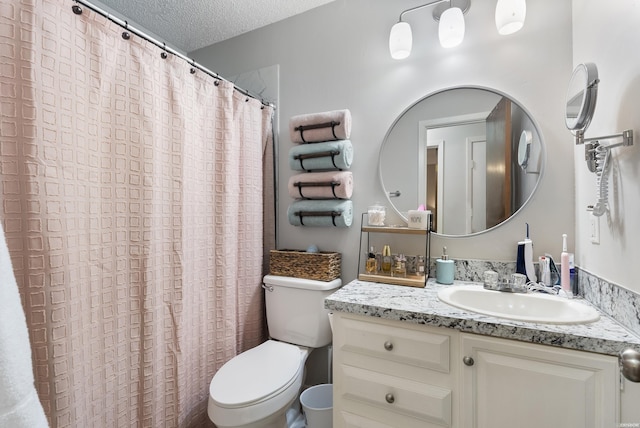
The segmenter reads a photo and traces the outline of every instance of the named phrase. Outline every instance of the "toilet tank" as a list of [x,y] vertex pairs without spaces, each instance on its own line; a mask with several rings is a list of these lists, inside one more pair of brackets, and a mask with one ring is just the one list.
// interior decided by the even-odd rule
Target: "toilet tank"
[[328,315],[329,311],[324,308],[324,298],[328,296],[341,286],[341,280],[337,279],[328,282],[290,277],[267,275],[264,279],[267,324],[270,337],[274,339],[306,347],[317,348],[331,344],[332,338]]

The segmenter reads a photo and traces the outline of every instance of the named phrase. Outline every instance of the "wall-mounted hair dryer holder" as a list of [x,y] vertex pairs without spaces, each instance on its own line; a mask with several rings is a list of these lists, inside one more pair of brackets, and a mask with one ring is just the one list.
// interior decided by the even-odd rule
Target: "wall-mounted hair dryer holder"
[[[576,145],[585,144],[585,160],[587,163],[588,168],[590,172],[596,172],[596,149],[601,146],[608,150],[616,147],[633,145],[633,130],[626,130],[621,133],[597,137],[584,138],[584,131],[576,131],[575,138]],[[606,140],[615,140],[621,140],[616,143],[602,144],[601,141]]]
[[[585,138],[583,131],[576,132],[576,144],[585,144],[585,158],[589,171],[596,174],[596,180],[597,200],[595,204],[587,206],[587,210],[597,217],[604,215],[608,210],[608,168],[611,149],[622,146],[629,146],[633,145],[633,130],[626,130],[621,133],[599,137]],[[620,140],[616,142],[601,143],[602,140]]]

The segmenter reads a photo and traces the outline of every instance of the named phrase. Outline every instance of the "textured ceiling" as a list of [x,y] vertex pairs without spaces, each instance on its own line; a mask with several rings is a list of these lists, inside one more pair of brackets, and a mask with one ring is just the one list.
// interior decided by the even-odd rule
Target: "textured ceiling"
[[150,32],[164,42],[186,53],[287,18],[324,4],[329,3],[334,0],[100,0],[94,4],[114,10],[114,15],[136,24],[141,30]]

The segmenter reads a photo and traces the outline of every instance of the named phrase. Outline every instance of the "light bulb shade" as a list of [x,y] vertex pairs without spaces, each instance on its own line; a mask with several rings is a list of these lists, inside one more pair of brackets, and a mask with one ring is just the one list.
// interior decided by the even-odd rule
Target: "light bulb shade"
[[506,35],[514,33],[518,31],[523,27],[526,15],[526,0],[498,0],[495,12],[495,21],[498,32],[502,35]]
[[410,25],[405,22],[398,22],[392,27],[389,38],[389,46],[391,57],[394,59],[402,59],[406,58],[410,55],[412,47],[412,33]]
[[438,31],[440,43],[443,48],[451,48],[457,46],[463,41],[465,32],[465,23],[463,13],[461,9],[456,7],[448,8],[440,15],[439,31]]

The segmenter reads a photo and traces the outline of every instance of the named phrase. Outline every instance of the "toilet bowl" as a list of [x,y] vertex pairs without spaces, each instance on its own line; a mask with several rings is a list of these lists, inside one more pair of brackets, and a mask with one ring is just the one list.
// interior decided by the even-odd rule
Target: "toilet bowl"
[[331,344],[332,337],[327,311],[324,307],[324,298],[341,286],[340,279],[327,282],[297,278],[266,275],[264,279],[267,324],[271,339],[254,348],[237,355],[222,366],[214,375],[210,383],[208,411],[209,417],[218,428],[292,428],[305,426],[298,399],[304,379],[306,361],[311,350]]
[[286,412],[298,396],[302,385],[305,362],[309,353],[309,349],[273,340],[268,340],[260,345],[235,357],[224,365],[216,374],[210,384],[210,396],[208,408],[209,417],[214,421],[218,428],[240,427],[245,428],[287,428]]

